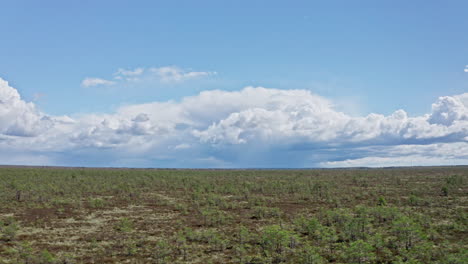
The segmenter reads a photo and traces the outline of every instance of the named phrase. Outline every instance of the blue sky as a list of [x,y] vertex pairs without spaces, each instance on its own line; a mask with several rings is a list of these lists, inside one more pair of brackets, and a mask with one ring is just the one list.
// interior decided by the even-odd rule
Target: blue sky
[[[450,152],[455,145],[463,154],[468,138],[464,125],[467,105],[464,94],[468,92],[468,36],[467,1],[118,1],[2,1],[0,21],[0,78],[8,82],[3,97],[16,91],[22,96],[19,102],[34,104],[34,108],[17,109],[4,103],[4,115],[0,110],[0,135],[4,134],[2,149],[5,156],[11,157],[11,163],[44,163],[53,165],[140,166],[179,167],[271,167],[285,160],[296,160],[280,163],[285,167],[398,164],[407,155],[413,155],[417,164],[467,163],[467,156],[449,157],[438,152],[446,149]],[[359,117],[372,123],[366,134],[385,123],[399,109],[406,113],[404,124],[378,134],[344,139],[341,135],[366,133],[346,130],[360,121]],[[225,105],[206,101],[200,93],[215,90],[226,91],[222,95],[212,94],[207,97],[222,101],[235,96],[235,92],[262,99],[240,107],[242,100],[227,110]],[[297,106],[302,96],[321,101],[295,111],[307,117],[293,121],[291,109]],[[269,114],[258,109],[289,115],[282,123],[262,125]],[[156,142],[144,150],[129,149],[129,145],[165,137],[164,142]],[[195,116],[174,113],[195,107],[184,103],[187,99],[203,109]],[[331,109],[339,127],[321,122],[318,118]],[[235,114],[250,122],[248,127],[231,127]],[[172,110],[142,106],[152,104],[163,104],[168,101],[178,106]],[[418,153],[404,154],[401,149],[415,145],[425,150]],[[437,154],[422,159],[419,154],[432,147]],[[174,115],[175,124],[163,123],[161,115]],[[104,120],[109,124],[100,135],[92,135]],[[133,131],[130,122],[153,122]],[[54,143],[44,138],[43,133],[56,135],[61,140]],[[247,86],[272,88],[270,90],[244,90]],[[103,142],[99,137],[115,137],[116,143]],[[384,119],[373,124],[372,114],[382,115]],[[248,148],[250,141],[263,142],[253,150]],[[273,110],[270,106],[280,97],[283,103]],[[162,130],[177,134],[177,138],[166,138]],[[112,153],[117,149],[128,154],[116,158]],[[27,118],[14,113],[12,109],[24,113],[31,111]],[[78,143],[77,138],[84,138],[84,133],[92,139]],[[409,127],[419,127],[418,134],[411,134]],[[235,141],[229,132],[240,130]],[[309,126],[298,132],[296,128],[310,122]],[[326,134],[327,129],[336,129],[334,136]],[[455,102],[439,99],[449,95]],[[324,102],[324,106],[317,110],[314,105]],[[52,144],[46,148],[38,147],[45,142]],[[63,118],[69,118],[70,125],[66,127]],[[324,125],[320,133],[312,129]],[[397,151],[391,157],[382,153]],[[346,118],[339,117],[336,113],[346,113]],[[218,116],[210,115],[212,111],[222,113]],[[437,116],[451,119],[442,122]],[[128,110],[138,108],[141,113]],[[89,129],[84,132],[75,127]],[[276,144],[278,140],[289,143]],[[42,124],[45,116],[48,124]]]

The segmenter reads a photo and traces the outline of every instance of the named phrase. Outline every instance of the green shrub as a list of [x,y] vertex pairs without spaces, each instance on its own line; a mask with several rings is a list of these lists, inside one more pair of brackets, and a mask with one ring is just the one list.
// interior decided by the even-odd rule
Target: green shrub
[[157,264],[168,263],[170,256],[172,252],[172,249],[170,245],[167,241],[161,240],[157,242],[153,253],[153,258],[156,262]]
[[253,218],[257,219],[274,218],[280,217],[281,213],[280,209],[278,208],[267,207],[261,206],[257,206],[253,208],[252,217]]
[[245,244],[249,241],[251,236],[249,231],[245,226],[241,225],[238,230],[238,241],[240,245],[244,245]]
[[271,225],[263,228],[261,235],[261,245],[265,252],[271,253],[273,252],[281,254],[285,252],[286,248],[294,248],[299,238],[292,232],[284,229],[277,225]]
[[377,204],[379,206],[386,206],[387,204],[387,203],[384,197],[380,196],[378,199]]
[[420,225],[410,218],[405,216],[403,216],[398,219],[394,221],[392,228],[393,233],[397,239],[399,245],[406,250],[410,249],[418,242],[423,239],[424,235],[420,226]]
[[188,206],[186,204],[180,203],[176,203],[175,205],[175,209],[179,211],[183,214],[187,214],[188,212]]
[[115,230],[122,232],[131,232],[133,229],[133,222],[127,218],[123,218],[119,220],[115,226],[114,225]]
[[375,263],[376,256],[374,252],[374,248],[369,244],[366,242],[362,240],[356,240],[358,241],[351,242],[348,247],[346,247],[345,251],[344,256],[342,256],[343,260],[347,262],[363,264],[361,263]]
[[463,185],[464,181],[463,177],[459,175],[452,175],[447,178],[446,177],[446,182],[448,185],[459,186]]
[[449,194],[449,187],[446,185],[442,187],[441,190],[443,196],[448,196]]
[[294,220],[294,227],[296,231],[311,238],[315,239],[318,235],[318,233],[321,227],[322,227],[320,223],[316,218],[312,217],[309,218],[304,216],[300,216]]
[[90,198],[88,201],[90,207],[93,208],[104,208],[106,204],[105,200],[104,200],[100,198]]
[[133,241],[125,241],[124,244],[124,251],[126,256],[133,256],[137,254],[138,250],[137,244]]
[[306,245],[299,251],[297,259],[296,258],[295,263],[302,264],[322,264],[326,263],[325,259],[318,254],[318,250],[314,247],[307,245]]
[[46,250],[43,250],[40,255],[41,262],[39,263],[44,264],[51,264],[55,263],[55,256],[51,253]]
[[223,211],[219,210],[215,208],[205,208],[201,210],[201,214],[203,218],[204,225],[209,226],[216,226],[225,224],[228,220],[228,218],[227,214]]
[[15,220],[11,217],[8,218],[4,220],[0,220],[0,239],[4,241],[10,241],[14,240],[16,236],[19,229],[18,225]]

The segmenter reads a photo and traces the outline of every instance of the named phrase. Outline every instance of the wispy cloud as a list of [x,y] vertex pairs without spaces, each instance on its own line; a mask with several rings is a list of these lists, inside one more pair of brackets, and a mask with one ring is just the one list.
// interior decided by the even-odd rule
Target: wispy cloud
[[83,80],[81,84],[83,87],[87,87],[98,86],[102,85],[106,86],[115,84],[115,82],[113,81],[108,80],[99,78],[90,78],[88,77]]
[[130,76],[138,76],[144,73],[144,68],[136,68],[133,70],[127,70],[120,68],[120,70],[119,68],[115,74],[115,75]]
[[179,82],[191,79],[209,76],[218,74],[215,72],[199,71],[195,71],[185,70],[175,66],[165,66],[167,67],[151,68],[148,70],[157,77],[164,82]]
[[119,68],[113,75],[113,81],[100,78],[87,78],[82,81],[82,86],[87,87],[105,85],[112,85],[129,82],[132,83],[143,81],[148,82],[157,82],[166,84],[171,83],[180,83],[186,81],[217,75],[217,72],[211,71],[195,71],[174,66],[165,66],[163,67],[155,67],[145,68],[141,67],[130,69]]
[[468,74],[468,65],[466,65],[464,71],[465,72],[467,72]]
[[136,68],[132,70],[125,70],[127,69],[119,68],[114,74],[114,78],[117,80],[125,80],[127,81],[138,80],[140,76],[144,74],[145,70],[146,69],[139,67],[141,68]]

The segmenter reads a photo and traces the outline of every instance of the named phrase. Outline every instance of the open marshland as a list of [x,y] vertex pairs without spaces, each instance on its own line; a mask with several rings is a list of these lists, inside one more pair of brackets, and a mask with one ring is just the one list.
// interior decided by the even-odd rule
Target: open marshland
[[468,256],[468,187],[468,167],[438,167],[416,168],[305,170],[163,170],[141,169],[107,169],[3,167],[0,171],[0,263],[448,263],[466,263]]

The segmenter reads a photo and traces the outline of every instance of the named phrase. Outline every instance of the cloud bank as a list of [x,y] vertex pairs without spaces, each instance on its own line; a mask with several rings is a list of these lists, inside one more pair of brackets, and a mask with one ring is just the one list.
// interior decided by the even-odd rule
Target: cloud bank
[[[432,111],[426,115],[411,117],[403,110],[398,110],[387,116],[373,113],[366,116],[355,117],[339,111],[332,101],[305,90],[283,90],[258,87],[247,87],[239,91],[210,90],[178,101],[156,102],[121,107],[115,113],[101,114],[90,114],[77,117],[51,116],[39,111],[33,103],[22,100],[18,91],[0,78],[0,157],[3,164],[29,164],[91,166],[172,167],[322,167],[468,164],[468,93],[441,97],[432,104]],[[158,68],[155,72],[171,82],[206,74],[201,72],[189,72]],[[119,70],[116,75],[125,78],[135,78],[152,69]]]

